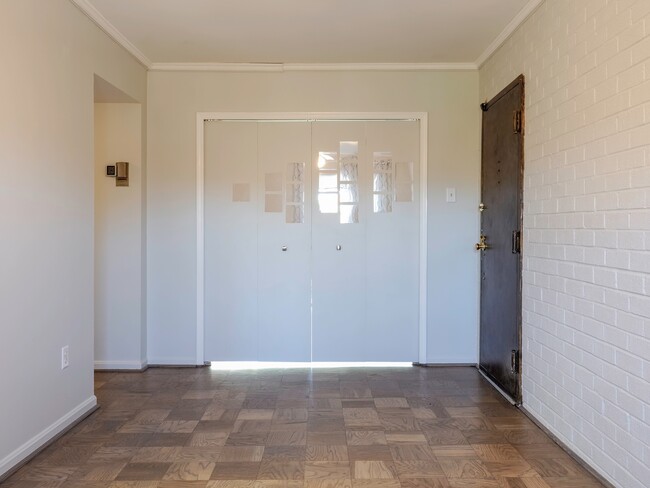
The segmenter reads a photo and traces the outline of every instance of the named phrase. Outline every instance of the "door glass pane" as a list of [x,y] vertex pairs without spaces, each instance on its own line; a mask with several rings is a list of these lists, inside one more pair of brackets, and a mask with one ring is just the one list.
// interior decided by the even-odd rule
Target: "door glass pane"
[[343,205],[343,203],[355,203],[359,202],[359,186],[355,183],[341,183],[339,192],[340,196],[340,201]]
[[319,152],[319,156],[317,164],[319,170],[338,170],[338,154],[335,152]]
[[338,208],[339,202],[337,193],[319,193],[318,196],[319,212],[325,214],[334,214],[338,213]]
[[357,204],[340,204],[340,224],[350,224],[359,223],[359,209]]

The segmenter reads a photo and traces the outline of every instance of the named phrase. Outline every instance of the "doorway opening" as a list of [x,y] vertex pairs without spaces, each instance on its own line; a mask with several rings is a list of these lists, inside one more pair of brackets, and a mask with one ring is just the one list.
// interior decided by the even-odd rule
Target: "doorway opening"
[[[96,370],[143,370],[146,366],[146,323],[144,203],[143,109],[141,104],[104,79],[95,74],[94,83],[94,330],[94,366]],[[126,175],[121,172],[125,168],[129,171]]]

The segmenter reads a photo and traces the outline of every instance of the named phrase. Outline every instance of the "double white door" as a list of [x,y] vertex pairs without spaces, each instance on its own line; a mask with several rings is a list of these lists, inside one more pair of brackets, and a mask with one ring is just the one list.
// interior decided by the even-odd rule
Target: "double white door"
[[205,360],[314,361],[416,361],[418,350],[419,271],[419,123],[410,121],[334,122],[243,122],[206,122],[205,133]]

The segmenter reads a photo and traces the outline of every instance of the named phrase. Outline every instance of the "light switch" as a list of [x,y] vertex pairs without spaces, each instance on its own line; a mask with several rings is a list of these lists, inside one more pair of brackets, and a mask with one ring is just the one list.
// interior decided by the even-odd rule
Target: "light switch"
[[456,189],[454,188],[447,188],[446,191],[446,202],[451,203],[455,203],[456,201]]

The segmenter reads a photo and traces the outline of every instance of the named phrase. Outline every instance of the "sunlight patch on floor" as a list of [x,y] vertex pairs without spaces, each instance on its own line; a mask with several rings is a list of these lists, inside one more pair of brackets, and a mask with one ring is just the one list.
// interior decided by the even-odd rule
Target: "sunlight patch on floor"
[[409,362],[275,362],[241,361],[212,361],[209,369],[216,370],[223,370],[227,371],[242,370],[286,369],[321,369],[344,368],[406,368],[413,367],[413,364]]

